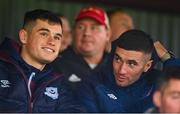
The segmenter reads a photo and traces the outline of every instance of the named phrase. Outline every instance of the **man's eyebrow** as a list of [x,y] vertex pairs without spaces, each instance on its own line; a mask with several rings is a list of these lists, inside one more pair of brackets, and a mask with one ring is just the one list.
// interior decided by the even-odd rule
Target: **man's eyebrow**
[[116,53],[115,54],[114,56],[116,56],[120,58],[120,55]]
[[63,35],[59,33],[56,33],[57,36],[62,37],[63,37]]
[[129,60],[127,61],[133,63],[137,64],[139,63],[135,60]]
[[45,31],[50,32],[50,30],[45,28],[41,28],[37,31]]
[[[42,28],[37,31],[45,31],[50,32],[50,30],[45,28]],[[62,34],[58,33],[55,34],[58,35],[60,37],[62,37]]]
[[116,56],[121,56],[117,53],[115,53]]
[[[138,64],[138,61],[133,59],[126,60],[129,62],[134,62],[132,63]],[[116,52],[114,56],[119,57],[117,58],[123,59],[120,57],[122,56],[117,53]]]

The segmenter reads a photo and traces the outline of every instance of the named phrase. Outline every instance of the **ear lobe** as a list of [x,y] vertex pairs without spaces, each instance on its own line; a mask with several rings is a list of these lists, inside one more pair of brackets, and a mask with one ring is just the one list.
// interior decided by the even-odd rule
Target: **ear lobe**
[[146,64],[144,70],[144,72],[146,72],[151,68],[153,60],[149,60]]
[[155,105],[155,106],[159,108],[161,105],[161,95],[160,91],[156,91],[153,96],[153,102]]
[[27,31],[23,29],[22,28],[19,32],[19,37],[22,44],[25,44],[27,41]]

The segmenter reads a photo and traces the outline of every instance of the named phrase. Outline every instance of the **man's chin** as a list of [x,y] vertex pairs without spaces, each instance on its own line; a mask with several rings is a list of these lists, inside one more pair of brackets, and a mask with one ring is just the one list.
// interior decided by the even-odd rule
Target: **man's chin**
[[54,61],[56,59],[47,59],[42,61],[41,62],[41,63],[46,64],[48,64]]
[[128,85],[126,83],[121,81],[120,83],[120,81],[116,81],[116,84],[120,87],[126,87]]
[[80,53],[84,56],[92,56],[93,54],[91,50],[82,50]]

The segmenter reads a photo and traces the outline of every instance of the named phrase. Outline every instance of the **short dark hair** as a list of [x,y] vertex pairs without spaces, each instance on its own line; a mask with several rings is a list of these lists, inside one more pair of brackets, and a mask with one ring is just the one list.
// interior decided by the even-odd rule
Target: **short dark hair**
[[161,76],[159,76],[157,84],[157,90],[164,90],[164,89],[167,85],[170,80],[175,79],[180,80],[180,66],[168,66],[170,67],[165,67],[163,70],[163,72]]
[[23,27],[24,29],[30,22],[34,22],[38,19],[43,20],[49,20],[47,21],[51,23],[60,24],[62,27],[62,22],[60,18],[54,13],[50,11],[41,9],[34,9],[36,10],[29,11],[25,13]]
[[140,51],[146,54],[152,54],[153,46],[154,48],[153,43],[153,41],[150,35],[140,30],[138,30],[132,29],[134,30],[130,30],[126,32],[125,32],[117,39],[116,44],[116,49],[117,47],[122,48],[126,50]]

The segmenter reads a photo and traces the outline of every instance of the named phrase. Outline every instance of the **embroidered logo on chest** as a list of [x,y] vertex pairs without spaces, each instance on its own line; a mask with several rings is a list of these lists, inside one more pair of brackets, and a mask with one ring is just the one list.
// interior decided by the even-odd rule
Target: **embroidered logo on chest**
[[7,80],[0,80],[0,86],[3,88],[9,88],[10,86],[10,82]]
[[55,87],[46,87],[46,92],[45,90],[44,94],[50,97],[55,100],[56,99],[58,99],[59,94],[58,93],[58,89]]

